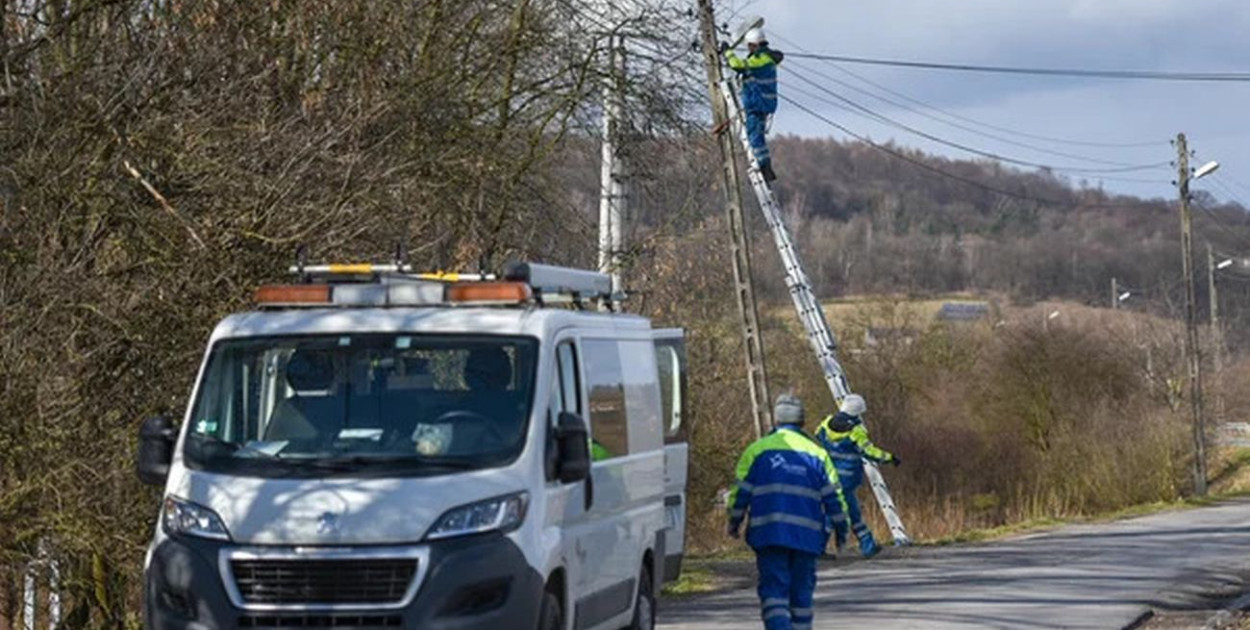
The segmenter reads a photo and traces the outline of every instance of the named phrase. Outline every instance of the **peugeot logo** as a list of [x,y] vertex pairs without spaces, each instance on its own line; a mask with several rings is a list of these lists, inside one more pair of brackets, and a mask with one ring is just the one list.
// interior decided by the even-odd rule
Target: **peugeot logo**
[[340,531],[339,516],[331,512],[325,512],[318,518],[317,525],[317,533],[325,535],[338,534]]

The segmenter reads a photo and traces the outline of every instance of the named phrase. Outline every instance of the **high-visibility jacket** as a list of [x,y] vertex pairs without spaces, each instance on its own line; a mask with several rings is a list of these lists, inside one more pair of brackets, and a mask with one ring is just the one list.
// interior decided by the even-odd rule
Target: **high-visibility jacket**
[[784,425],[751,444],[742,455],[736,469],[737,483],[729,497],[730,525],[736,529],[749,514],[746,542],[754,549],[775,546],[816,554],[824,553],[831,527],[845,535],[847,509],[836,472],[828,455],[820,445],[793,425]]
[[772,50],[763,44],[744,59],[737,56],[733,49],[726,51],[727,64],[743,77],[742,94],[742,105],[745,112],[772,114],[777,110],[777,66],[782,60],[784,56],[781,52]]
[[835,415],[827,417],[819,426],[816,432],[816,438],[825,448],[830,456],[844,486],[855,488],[862,482],[863,468],[863,457],[878,463],[885,463],[893,459],[893,455],[871,443],[867,430],[860,418],[840,412]]

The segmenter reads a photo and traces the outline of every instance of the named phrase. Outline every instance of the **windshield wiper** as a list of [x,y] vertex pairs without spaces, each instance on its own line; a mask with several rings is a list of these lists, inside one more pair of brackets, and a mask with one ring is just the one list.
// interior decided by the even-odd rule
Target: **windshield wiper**
[[446,468],[458,470],[466,470],[478,468],[481,462],[464,458],[435,458],[410,455],[351,455],[319,458],[283,459],[294,465],[319,470],[338,472],[347,472],[374,465],[400,466],[404,468]]
[[243,452],[249,457],[272,459],[278,459],[278,454],[270,453],[247,444],[227,441],[212,435],[196,433],[191,433],[191,437],[202,443],[201,448],[206,447],[220,451],[208,455],[224,455],[239,456]]

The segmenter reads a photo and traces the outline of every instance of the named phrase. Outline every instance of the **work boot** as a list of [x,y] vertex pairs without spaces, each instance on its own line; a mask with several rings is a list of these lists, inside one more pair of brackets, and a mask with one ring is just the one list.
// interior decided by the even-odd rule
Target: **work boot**
[[871,536],[868,536],[860,539],[860,547],[862,556],[866,559],[872,558],[880,552],[881,548]]
[[760,166],[760,171],[763,177],[764,181],[771,183],[777,179],[770,162]]

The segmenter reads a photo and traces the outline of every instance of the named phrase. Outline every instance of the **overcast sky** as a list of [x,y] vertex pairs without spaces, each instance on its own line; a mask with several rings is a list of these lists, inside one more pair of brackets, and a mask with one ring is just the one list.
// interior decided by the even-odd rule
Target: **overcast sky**
[[[818,101],[800,90],[831,99],[797,77],[801,74],[886,116],[935,136],[998,154],[1059,167],[1102,169],[1175,160],[1175,151],[1167,142],[1183,130],[1198,153],[1196,165],[1213,158],[1221,162],[1220,172],[1195,186],[1227,199],[1250,200],[1250,83],[1194,83],[995,75],[843,64],[839,66],[921,102],[972,120],[953,122],[1018,143],[1012,144],[945,124],[882,101],[818,75],[823,74],[940,118],[943,114],[900,99],[820,61],[791,59],[782,65],[781,90],[860,134],[954,157],[967,154]],[[990,65],[1093,69],[1250,72],[1250,0],[875,0],[866,3],[835,0],[723,0],[718,18],[756,14],[767,18],[766,32],[775,48],[851,56]],[[1149,197],[1173,197],[1175,173],[1170,166],[1150,170],[1102,175],[1104,188]],[[817,136],[846,136],[783,101],[773,132]],[[1126,148],[1093,147],[1010,134],[979,123],[1044,137],[1106,143],[1154,142],[1153,146]],[[1073,173],[1070,178],[1098,183],[1101,175]],[[1111,177],[1153,181],[1141,182],[1112,181]]]

